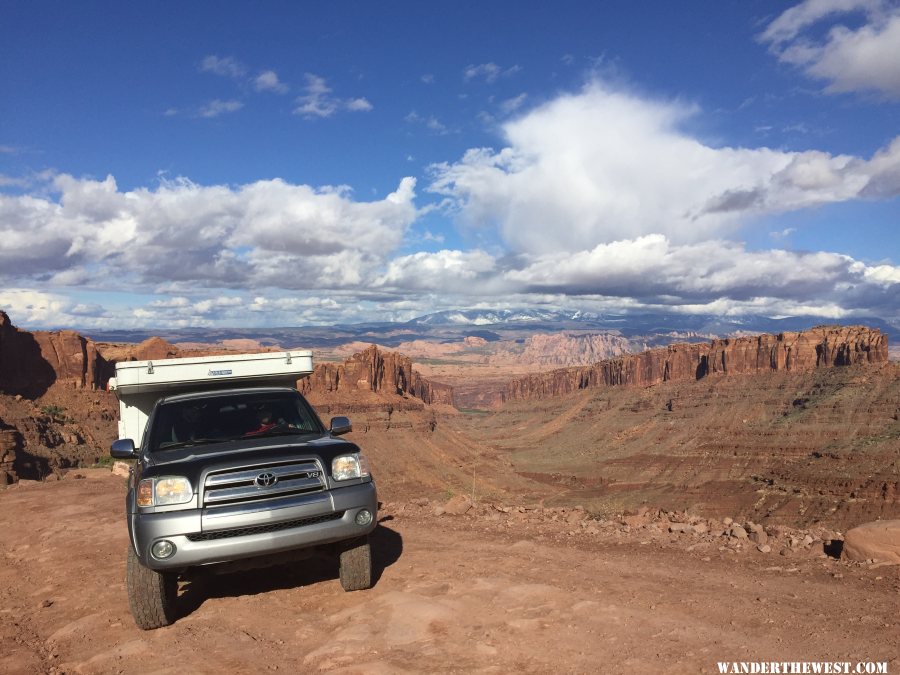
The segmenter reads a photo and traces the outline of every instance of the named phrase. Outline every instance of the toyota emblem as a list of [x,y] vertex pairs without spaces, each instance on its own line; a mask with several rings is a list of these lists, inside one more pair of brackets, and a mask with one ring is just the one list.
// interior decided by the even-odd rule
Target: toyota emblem
[[265,472],[260,474],[255,478],[254,483],[259,487],[270,487],[276,484],[278,479],[274,473],[270,472]]

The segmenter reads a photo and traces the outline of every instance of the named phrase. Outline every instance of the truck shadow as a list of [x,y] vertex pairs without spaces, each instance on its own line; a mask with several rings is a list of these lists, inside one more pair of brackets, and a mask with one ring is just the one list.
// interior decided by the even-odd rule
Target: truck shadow
[[[287,562],[279,562],[271,567],[216,573],[201,570],[180,581],[178,604],[178,619],[188,616],[199,609],[208,599],[249,596],[278,590],[296,588],[339,579],[337,557],[323,553]],[[370,537],[373,585],[377,585],[385,569],[399,560],[403,550],[403,541],[399,533],[379,523]]]

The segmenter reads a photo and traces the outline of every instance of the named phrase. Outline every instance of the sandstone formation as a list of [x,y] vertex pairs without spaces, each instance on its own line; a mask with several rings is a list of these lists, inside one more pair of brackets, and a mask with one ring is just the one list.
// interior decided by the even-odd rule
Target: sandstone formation
[[183,355],[180,349],[159,337],[152,337],[134,346],[129,345],[128,351],[116,361],[151,360],[159,360],[173,358],[177,358]]
[[696,344],[682,343],[598,362],[590,366],[559,369],[518,378],[509,383],[506,394],[508,400],[545,398],[587,388],[620,385],[646,386],[668,381],[700,379],[716,375],[754,374],[777,371],[807,372],[816,368],[864,363],[882,363],[888,360],[888,337],[878,330],[860,326],[822,326],[801,332],[722,339]]
[[885,520],[867,523],[854,528],[848,531],[845,536],[842,552],[842,556],[845,560],[856,561],[866,561],[873,560],[878,563],[900,564],[900,520]]
[[313,374],[297,383],[300,391],[305,394],[353,393],[358,391],[390,394],[415,397],[427,404],[452,404],[452,388],[426,379],[413,369],[411,359],[396,352],[384,352],[372,345],[365,350],[354,355],[341,364],[328,363],[316,365]]
[[107,367],[93,342],[70,330],[29,332],[20,330],[11,325],[9,317],[0,310],[0,392],[30,396],[40,395],[55,382],[72,384],[75,388],[91,389],[103,386],[102,380]]

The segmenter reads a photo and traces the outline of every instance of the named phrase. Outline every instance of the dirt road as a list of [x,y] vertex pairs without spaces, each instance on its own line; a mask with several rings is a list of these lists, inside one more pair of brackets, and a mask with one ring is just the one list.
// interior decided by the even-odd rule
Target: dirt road
[[674,535],[671,541],[646,540],[640,533],[583,533],[564,523],[533,523],[495,518],[435,515],[432,506],[390,505],[375,536],[377,584],[371,591],[343,593],[330,562],[313,561],[270,570],[204,577],[181,585],[182,616],[171,627],[151,632],[137,630],[129,613],[123,584],[126,534],[122,517],[124,486],[121,479],[97,469],[56,483],[26,484],[0,492],[0,671],[14,673],[178,673],[270,672],[393,673],[404,672],[585,673],[604,672],[717,673],[716,661],[887,661],[891,672],[900,672],[900,570],[849,566],[815,551],[789,558],[750,551],[739,555],[715,547],[689,550]]

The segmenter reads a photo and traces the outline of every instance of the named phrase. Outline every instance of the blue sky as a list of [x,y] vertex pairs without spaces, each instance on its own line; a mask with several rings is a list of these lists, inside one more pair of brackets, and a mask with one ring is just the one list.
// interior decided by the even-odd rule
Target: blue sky
[[169,4],[0,2],[0,304],[18,325],[36,327],[260,326],[404,319],[447,308],[567,307],[606,311],[814,314],[830,320],[865,314],[900,322],[900,3],[881,0],[808,0],[804,2],[688,3],[459,3],[439,10],[427,3],[207,3]]

